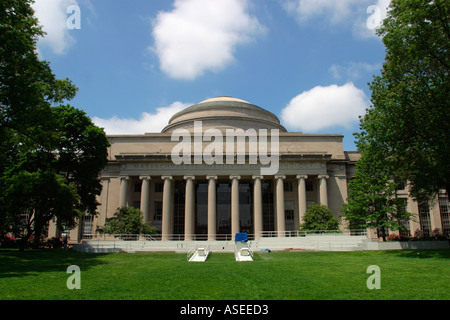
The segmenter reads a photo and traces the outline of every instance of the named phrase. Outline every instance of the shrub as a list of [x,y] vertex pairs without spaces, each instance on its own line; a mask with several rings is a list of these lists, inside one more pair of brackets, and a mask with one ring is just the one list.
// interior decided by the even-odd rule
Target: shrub
[[2,238],[4,239],[1,239],[1,247],[4,248],[17,248],[18,246],[17,241],[15,237],[8,234],[7,235]]
[[417,240],[423,240],[425,239],[425,235],[423,231],[419,229],[416,229],[414,233],[414,238],[412,239]]
[[442,233],[440,228],[435,228],[431,233],[430,235],[431,239],[436,240],[445,240],[447,239],[443,233]]
[[148,223],[143,223],[143,215],[141,210],[130,207],[123,207],[117,209],[117,210],[112,218],[108,218],[104,226],[100,228],[99,226],[97,229],[98,232],[106,234],[130,234],[134,235],[141,234],[156,234],[156,228],[152,226]]
[[398,235],[394,233],[390,234],[387,238],[387,241],[401,241],[401,237],[402,239],[401,235]]
[[415,231],[414,236],[412,240],[447,240],[447,238],[442,232],[440,228],[436,228],[429,234],[425,233],[423,230],[417,229]]
[[46,246],[50,248],[58,249],[62,247],[63,245],[63,243],[60,238],[54,237],[52,238],[47,240],[46,242]]
[[339,223],[338,218],[334,217],[332,213],[328,207],[321,205],[314,204],[305,212],[305,216],[303,218],[304,223],[300,225],[300,229],[305,230],[337,230],[339,227]]

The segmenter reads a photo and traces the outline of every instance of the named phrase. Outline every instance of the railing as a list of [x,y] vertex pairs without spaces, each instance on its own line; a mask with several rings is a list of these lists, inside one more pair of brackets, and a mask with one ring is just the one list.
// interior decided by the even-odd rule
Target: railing
[[359,236],[367,236],[367,229],[359,229],[357,230],[304,230],[282,231],[263,231],[259,233],[259,238],[264,237],[304,237],[308,235],[336,235]]
[[188,251],[187,256],[187,260],[188,262],[191,258],[195,253],[195,252],[197,249],[198,248],[194,247]]
[[[181,234],[168,234],[163,237],[161,234],[95,234],[93,235],[83,236],[81,240],[108,241],[160,241],[163,239],[169,241],[185,241],[185,235]],[[367,229],[359,229],[357,230],[311,230],[275,231],[263,231],[258,234],[258,238],[283,237],[304,237],[308,235],[336,235],[359,236],[367,236]],[[216,234],[213,238],[217,241],[233,241],[233,234]],[[204,234],[193,234],[190,238],[194,241],[208,241],[208,235]],[[250,241],[255,239],[254,234],[248,234],[248,238]]]
[[[82,240],[111,241],[126,241],[130,240],[138,241],[136,240],[147,241],[161,241],[164,237],[164,240],[171,241],[185,241],[185,234],[168,234],[164,235],[158,234],[95,234],[93,235],[88,235],[82,236]],[[233,235],[229,234],[217,234],[213,235],[216,241],[233,241]],[[208,241],[209,239],[208,235],[204,234],[193,234],[190,238],[194,241]],[[253,239],[255,237],[253,235],[249,235],[249,239]]]
[[95,234],[93,235],[86,235],[82,237],[82,240],[107,241],[158,241],[157,236],[159,235],[147,234]]
[[237,257],[239,253],[240,256],[244,256],[246,255],[242,255],[242,249],[247,249],[248,255],[253,259],[253,251],[252,251],[250,243],[248,242],[242,243],[239,242],[235,243],[235,248],[234,253],[236,258]]
[[[189,261],[192,257],[197,251],[197,250],[202,247],[197,246],[194,246],[193,248],[188,251],[187,256],[187,261]],[[205,257],[207,257],[209,254],[210,249],[210,245],[203,249],[205,250],[203,252]]]

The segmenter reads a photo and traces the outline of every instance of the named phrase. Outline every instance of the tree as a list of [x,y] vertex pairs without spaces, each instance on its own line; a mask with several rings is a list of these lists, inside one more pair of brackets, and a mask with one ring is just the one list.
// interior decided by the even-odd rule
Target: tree
[[343,206],[343,214],[349,229],[367,229],[365,228],[377,229],[385,242],[388,229],[403,230],[402,220],[408,220],[411,215],[405,209],[404,202],[396,197],[396,191],[398,186],[397,182],[388,175],[385,170],[382,154],[375,152],[379,149],[373,141],[369,142],[366,135],[359,135],[359,139],[357,145],[361,153],[361,158],[356,164],[356,168],[355,177],[348,183],[348,197],[347,202]]
[[79,197],[73,185],[68,183],[64,177],[55,173],[50,170],[43,170],[39,169],[33,172],[22,170],[10,175],[7,182],[9,187],[6,192],[6,196],[7,212],[12,218],[10,226],[12,232],[21,239],[19,247],[23,251],[28,240],[34,235],[34,246],[38,246],[43,231],[48,223],[53,217],[57,217],[57,226],[61,231],[65,227],[73,227],[75,223],[75,218],[79,217],[81,213],[74,204],[78,203]]
[[10,230],[21,237],[22,241],[21,250],[30,237],[34,234],[34,245],[38,246],[43,230],[50,220],[56,218],[58,229],[61,230],[74,227],[81,214],[85,212],[95,214],[97,206],[96,196],[100,194],[101,188],[99,173],[107,163],[107,148],[109,143],[102,129],[96,127],[84,112],[70,106],[58,106],[51,109],[51,119],[53,123],[53,130],[49,131],[44,145],[36,144],[37,149],[29,150],[23,150],[15,156],[16,162],[10,164],[2,176],[3,196],[3,211],[10,216],[9,221]]
[[339,227],[339,222],[337,218],[333,216],[332,212],[327,206],[314,204],[307,209],[303,218],[304,223],[300,225],[300,230],[337,230]]
[[371,100],[373,105],[361,120],[362,137],[376,148],[373,152],[383,156],[383,165],[385,174],[410,181],[411,195],[420,201],[428,199],[441,189],[446,189],[450,199],[450,162],[448,158],[450,151],[450,52],[450,2],[443,0],[392,0],[388,16],[378,31],[386,48],[385,62],[380,76],[376,76],[370,86],[372,93]]
[[77,208],[81,211],[94,213],[98,205],[95,197],[101,193],[101,184],[99,176],[100,171],[104,168],[107,163],[107,149],[110,144],[103,130],[95,125],[85,112],[68,105],[62,105],[52,108],[52,114],[55,121],[54,133],[55,137],[55,145],[52,153],[57,155],[54,160],[54,170],[59,174],[63,175],[68,183],[73,184],[80,199]]
[[69,79],[61,80],[55,79],[48,62],[39,60],[36,51],[37,38],[43,34],[30,5],[31,1],[23,0],[5,0],[0,3],[0,93],[0,183],[0,235],[14,233],[22,239],[20,249],[23,250],[25,242],[33,236],[37,246],[46,226],[51,219],[56,218],[58,229],[73,227],[83,212],[95,213],[97,205],[96,196],[101,192],[101,186],[98,176],[100,171],[106,165],[108,141],[102,129],[96,127],[84,112],[68,105],[61,105],[66,101],[73,99],[78,89]]
[[130,207],[122,207],[117,209],[112,218],[108,218],[104,226],[97,229],[100,232],[106,234],[128,234],[132,235],[141,234],[156,234],[156,228],[151,226],[149,223],[143,223],[143,214],[141,210]]

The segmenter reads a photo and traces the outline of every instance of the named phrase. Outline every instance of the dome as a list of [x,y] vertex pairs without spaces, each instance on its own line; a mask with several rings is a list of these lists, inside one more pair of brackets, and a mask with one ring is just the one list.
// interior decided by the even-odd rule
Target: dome
[[279,118],[272,113],[262,108],[244,100],[226,96],[221,96],[202,101],[183,110],[177,113],[169,119],[169,123],[162,131],[162,133],[169,133],[180,128],[192,131],[194,127],[194,121],[202,121],[202,131],[212,128],[221,130],[230,129],[241,129],[246,130],[252,128],[256,130],[261,129],[279,129],[282,133],[287,131],[280,123]]

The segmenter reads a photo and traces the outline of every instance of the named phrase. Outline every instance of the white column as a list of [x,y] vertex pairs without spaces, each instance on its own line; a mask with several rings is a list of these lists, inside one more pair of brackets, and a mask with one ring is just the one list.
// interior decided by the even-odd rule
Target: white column
[[326,206],[328,206],[327,189],[327,182],[326,180],[330,177],[327,175],[320,175],[318,176],[319,182],[319,194],[320,204]]
[[215,241],[216,239],[217,228],[216,223],[216,182],[217,176],[207,176],[208,182],[208,241]]
[[231,188],[231,227],[232,239],[235,240],[235,234],[240,232],[240,228],[239,203],[239,182],[240,176],[230,176],[231,181],[232,179]]
[[120,181],[120,190],[119,203],[119,207],[124,207],[127,205],[128,187],[128,183],[129,177],[127,176],[121,176],[119,177]]
[[259,239],[259,233],[264,230],[263,229],[263,224],[262,201],[262,192],[261,181],[263,178],[263,176],[252,176],[253,181],[254,179],[253,192],[253,196],[254,204],[253,202],[254,210],[254,229],[255,239]]
[[150,187],[150,183],[151,177],[149,176],[139,176],[142,181],[141,191],[141,195],[140,208],[143,213],[143,219],[144,223],[148,222],[149,220],[149,207]]
[[276,177],[275,175],[276,183],[276,213],[277,229],[279,238],[284,236],[285,226],[285,218],[284,197],[284,187],[283,180],[284,180],[286,176],[284,175],[277,175]]
[[166,240],[170,240],[169,236],[173,233],[173,227],[171,221],[173,221],[171,217],[172,197],[172,182],[173,176],[162,176],[161,178],[164,182],[163,192],[162,215],[162,221],[161,240],[165,241]]
[[298,183],[298,196],[299,216],[299,224],[301,224],[305,213],[307,208],[306,197],[306,179],[309,177],[306,175],[297,175]]
[[110,178],[106,178],[102,177],[101,180],[102,185],[101,202],[101,207],[100,212],[99,221],[103,221],[105,224],[108,217],[108,202],[109,190]]
[[194,213],[195,209],[195,193],[194,182],[195,176],[183,176],[186,181],[185,200],[185,235],[184,237],[185,241],[193,241],[193,236],[195,232],[195,217]]

